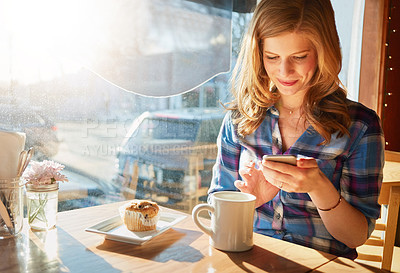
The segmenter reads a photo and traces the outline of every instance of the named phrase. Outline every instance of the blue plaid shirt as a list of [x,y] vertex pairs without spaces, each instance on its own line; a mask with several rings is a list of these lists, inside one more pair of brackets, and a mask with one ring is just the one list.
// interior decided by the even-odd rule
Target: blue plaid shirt
[[[361,104],[348,100],[348,107],[351,119],[351,124],[349,128],[350,136],[337,138],[337,133],[333,134],[329,144],[317,146],[323,141],[323,137],[311,127],[305,132],[300,137],[284,154],[289,154],[313,157],[317,160],[319,167],[332,183],[345,200],[364,214],[368,222],[370,236],[380,212],[380,206],[377,202],[383,175],[384,153],[384,139],[379,117],[374,112]],[[337,255],[354,259],[357,255],[356,251],[332,237],[325,227],[316,207],[306,193],[291,193],[281,190],[272,200],[256,209],[254,224],[254,231],[266,235],[292,242]],[[230,112],[225,116],[218,139],[218,155],[213,170],[213,176],[209,193],[224,190],[237,190],[234,185],[234,180],[242,180],[237,171],[250,160],[260,161],[264,154],[282,154],[282,141],[278,125],[279,113],[273,105],[268,109],[264,120],[254,133],[243,138],[238,136],[236,127],[232,122]]]

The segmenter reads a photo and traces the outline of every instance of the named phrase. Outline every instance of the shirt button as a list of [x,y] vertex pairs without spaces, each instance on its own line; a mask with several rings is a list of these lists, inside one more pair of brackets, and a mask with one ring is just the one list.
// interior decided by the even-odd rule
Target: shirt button
[[281,218],[281,214],[279,213],[277,214],[276,215],[276,219],[280,220],[279,219]]

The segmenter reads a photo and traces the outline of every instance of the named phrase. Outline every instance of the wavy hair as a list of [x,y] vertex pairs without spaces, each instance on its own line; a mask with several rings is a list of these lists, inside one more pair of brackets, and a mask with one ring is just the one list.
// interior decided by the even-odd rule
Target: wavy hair
[[242,137],[253,133],[263,121],[267,108],[276,103],[280,97],[274,85],[268,76],[263,64],[263,39],[278,36],[285,33],[297,32],[305,35],[317,52],[317,68],[309,84],[309,89],[306,94],[301,108],[307,120],[324,139],[321,144],[330,143],[332,133],[338,132],[338,137],[349,134],[348,130],[350,119],[346,103],[347,92],[342,86],[338,76],[342,65],[342,59],[338,34],[336,28],[333,8],[329,0],[263,0],[257,6],[247,31],[243,38],[237,62],[233,71],[231,81],[231,88],[234,98],[228,105],[227,109],[232,110],[233,121],[238,127],[238,132]]

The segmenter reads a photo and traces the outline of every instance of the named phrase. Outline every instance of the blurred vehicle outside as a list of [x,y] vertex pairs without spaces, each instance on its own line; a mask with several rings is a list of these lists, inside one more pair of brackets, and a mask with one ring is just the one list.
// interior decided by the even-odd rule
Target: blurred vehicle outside
[[205,200],[206,191],[209,186],[217,152],[216,141],[225,112],[220,108],[187,108],[185,109],[168,110],[153,112],[145,112],[133,121],[132,125],[117,152],[117,174],[113,182],[120,188],[122,193],[127,199],[140,198],[151,199],[163,205],[189,211],[199,200]]
[[41,160],[50,158],[54,156],[58,153],[60,141],[57,134],[57,128],[56,124],[44,115],[40,114],[37,110],[14,105],[4,105],[0,105],[0,130],[24,132],[26,135],[25,151],[31,147],[35,148],[34,160]]

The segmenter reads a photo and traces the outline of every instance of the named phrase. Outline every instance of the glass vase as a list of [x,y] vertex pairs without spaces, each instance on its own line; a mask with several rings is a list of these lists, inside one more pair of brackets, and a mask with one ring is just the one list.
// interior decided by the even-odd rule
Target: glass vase
[[11,179],[1,179],[0,182],[0,239],[8,238],[13,237],[19,234],[23,226],[23,191],[22,189],[23,185],[22,181],[19,177]]
[[56,226],[56,219],[58,207],[58,192],[59,186],[57,181],[55,184],[45,185],[40,185],[26,184],[27,210],[27,216],[29,225],[32,229],[41,230],[48,230]]

